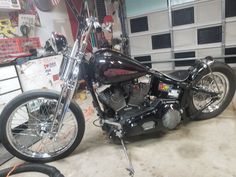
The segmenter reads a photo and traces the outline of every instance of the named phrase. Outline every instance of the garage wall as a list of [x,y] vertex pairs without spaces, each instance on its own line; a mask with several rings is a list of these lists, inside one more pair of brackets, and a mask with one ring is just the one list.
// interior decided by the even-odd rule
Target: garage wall
[[[55,31],[61,33],[65,35],[68,41],[68,43],[72,45],[74,41],[72,35],[71,27],[69,17],[68,15],[66,6],[65,1],[60,1],[60,2],[52,11],[48,12],[43,12],[36,8],[37,11],[40,19],[41,25],[40,27],[35,27],[35,36],[40,38],[41,45],[44,45],[46,41],[51,35],[51,33]],[[0,12],[0,19],[9,19],[9,17],[8,12]]]
[[[229,53],[236,54],[236,0],[170,0],[171,4],[168,10],[168,0],[158,0],[158,4],[163,4],[159,7],[161,8],[147,13],[145,6],[143,12],[139,9],[143,7],[139,5],[138,10],[134,9],[130,12],[131,7],[130,3],[137,3],[142,0],[137,1],[131,0],[126,0],[127,17],[130,42],[131,56],[140,58],[150,56],[152,61],[165,60],[172,58],[184,58],[205,57],[209,55],[216,56],[220,56]],[[181,69],[193,63],[191,62],[179,62],[177,61],[172,63],[154,64],[152,66],[153,68],[162,70],[177,69]],[[228,63],[236,63],[236,58],[225,61]],[[144,1],[148,6],[153,5],[148,1]],[[166,3],[166,8],[162,5]]]
[[65,1],[60,1],[59,5],[55,7],[54,7],[53,11],[49,12],[43,12],[37,9],[40,19],[41,23],[41,27],[36,27],[36,37],[37,35],[40,39],[42,45],[44,45],[46,41],[51,35],[52,32],[57,32],[61,33],[67,37],[68,43],[72,45],[74,41],[72,35],[71,27],[69,17],[67,13],[67,9],[65,3]]
[[[59,68],[62,58],[61,56],[54,56],[52,57],[44,58],[28,62],[17,67],[19,76],[21,80],[23,91],[29,91],[27,90],[46,88],[55,90],[60,91],[60,84],[58,80],[58,76]],[[73,44],[73,40],[70,23],[66,8],[65,1],[60,1],[58,6],[54,7],[53,11],[49,12],[43,12],[37,9],[40,19],[41,23],[41,27],[36,27],[35,34],[37,36],[40,38],[42,47],[44,45],[46,40],[50,37],[53,31],[59,32],[63,34],[67,37],[69,44]],[[14,66],[10,66],[6,67],[0,67],[0,112],[5,104],[18,95],[22,92],[19,80]],[[0,19],[9,18],[8,13],[4,12],[0,12]]]

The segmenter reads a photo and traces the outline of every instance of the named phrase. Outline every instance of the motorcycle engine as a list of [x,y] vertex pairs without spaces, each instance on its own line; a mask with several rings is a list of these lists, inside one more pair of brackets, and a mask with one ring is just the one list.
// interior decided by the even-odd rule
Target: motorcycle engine
[[[106,86],[106,88],[99,91],[99,93],[97,89],[98,97],[99,101],[104,105],[105,105],[104,109],[111,109],[113,113],[109,114],[109,118],[113,119],[121,124],[125,128],[125,132],[132,136],[141,134],[147,132],[154,131],[162,129],[175,129],[181,121],[181,117],[180,108],[179,104],[177,100],[173,98],[158,98],[156,97],[153,99],[149,96],[150,92],[150,82],[135,81],[137,82],[130,82],[124,83],[117,85]],[[112,131],[108,128],[108,132]]]
[[98,94],[98,98],[100,102],[109,107],[113,109],[113,111],[117,112],[123,108],[126,107],[126,102],[124,94],[121,88],[116,88],[110,87],[106,89]]
[[100,102],[113,109],[113,111],[118,112],[124,108],[126,107],[133,106],[139,107],[140,106],[144,103],[146,95],[147,95],[150,89],[150,83],[146,83],[139,82],[135,83],[128,83],[123,85],[117,86],[111,86],[102,91],[103,92],[98,93],[98,98]]
[[124,89],[125,91],[129,96],[128,101],[128,105],[131,106],[140,106],[144,103],[145,99],[145,98],[147,95],[150,89],[150,84],[148,83],[141,83],[143,82],[139,83],[127,85],[126,86]]
[[165,106],[165,112],[162,116],[162,122],[164,127],[170,130],[172,130],[176,128],[181,121],[181,114],[178,108],[180,106],[176,103],[170,103],[166,105]]

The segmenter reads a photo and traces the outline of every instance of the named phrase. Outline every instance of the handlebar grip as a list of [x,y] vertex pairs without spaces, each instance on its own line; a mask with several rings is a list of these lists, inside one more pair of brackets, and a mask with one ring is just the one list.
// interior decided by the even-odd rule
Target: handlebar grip
[[102,32],[102,28],[101,27],[97,27],[99,28],[96,28],[96,32],[101,33]]
[[94,21],[94,25],[93,23],[95,29],[101,28],[101,26],[98,21]]

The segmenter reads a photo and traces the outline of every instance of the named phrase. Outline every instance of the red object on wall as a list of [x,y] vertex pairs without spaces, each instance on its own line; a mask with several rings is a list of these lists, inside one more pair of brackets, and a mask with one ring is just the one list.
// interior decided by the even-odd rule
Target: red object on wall
[[114,21],[112,17],[113,16],[108,15],[104,17],[103,22],[104,24],[113,23]]
[[[71,26],[72,33],[74,41],[76,38],[76,37],[78,26],[78,22],[75,17],[69,6],[66,4],[67,8],[67,10]],[[71,0],[75,5],[76,8],[79,13],[81,10],[82,0]]]
[[55,81],[59,80],[59,74],[54,75],[51,77],[53,77],[53,81]]
[[[74,15],[69,6],[66,3],[67,9],[67,10],[71,26],[71,28],[74,41],[75,40],[77,36],[76,37],[79,25],[77,20]],[[75,6],[77,10],[80,14],[81,11],[81,8],[83,4],[83,0],[71,0]],[[91,40],[90,42],[89,40],[87,48],[87,52],[92,52]]]
[[8,58],[12,58],[11,54],[15,54],[25,52],[29,52],[30,49],[41,48],[41,46],[40,41],[38,37],[33,37],[35,38],[14,38],[4,39],[0,39],[0,62],[3,60]]

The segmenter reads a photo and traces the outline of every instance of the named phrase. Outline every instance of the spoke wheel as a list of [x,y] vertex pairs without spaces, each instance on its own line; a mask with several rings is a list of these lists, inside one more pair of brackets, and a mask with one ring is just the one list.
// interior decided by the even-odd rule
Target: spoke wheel
[[53,124],[54,115],[58,99],[58,95],[54,93],[45,92],[29,93],[25,93],[18,97],[8,104],[1,115],[1,132],[4,146],[14,155],[27,161],[48,162],[64,157],[73,151],[81,141],[84,131],[84,121],[82,111],[75,105],[71,104],[64,118],[61,129],[57,132],[59,123],[57,122]]
[[[218,109],[222,104],[229,90],[229,81],[227,77],[223,74],[219,72],[213,72],[213,75],[210,73],[206,75],[199,81],[197,85],[198,87],[212,92],[219,93],[219,95],[216,101],[215,101],[205,109],[204,108],[203,112],[206,113],[212,112]],[[200,110],[211,101],[212,98],[211,95],[205,93],[197,92],[195,91],[193,94],[193,103],[196,109],[199,110]],[[219,87],[219,91],[218,89]]]
[[234,70],[224,63],[220,62],[214,62],[211,66],[212,73],[206,69],[197,75],[194,81],[196,86],[204,90],[215,93],[218,93],[216,97],[206,93],[199,91],[191,91],[189,99],[188,110],[189,115],[195,120],[202,120],[216,117],[224,111],[230,103],[233,98],[235,93],[236,79]]

